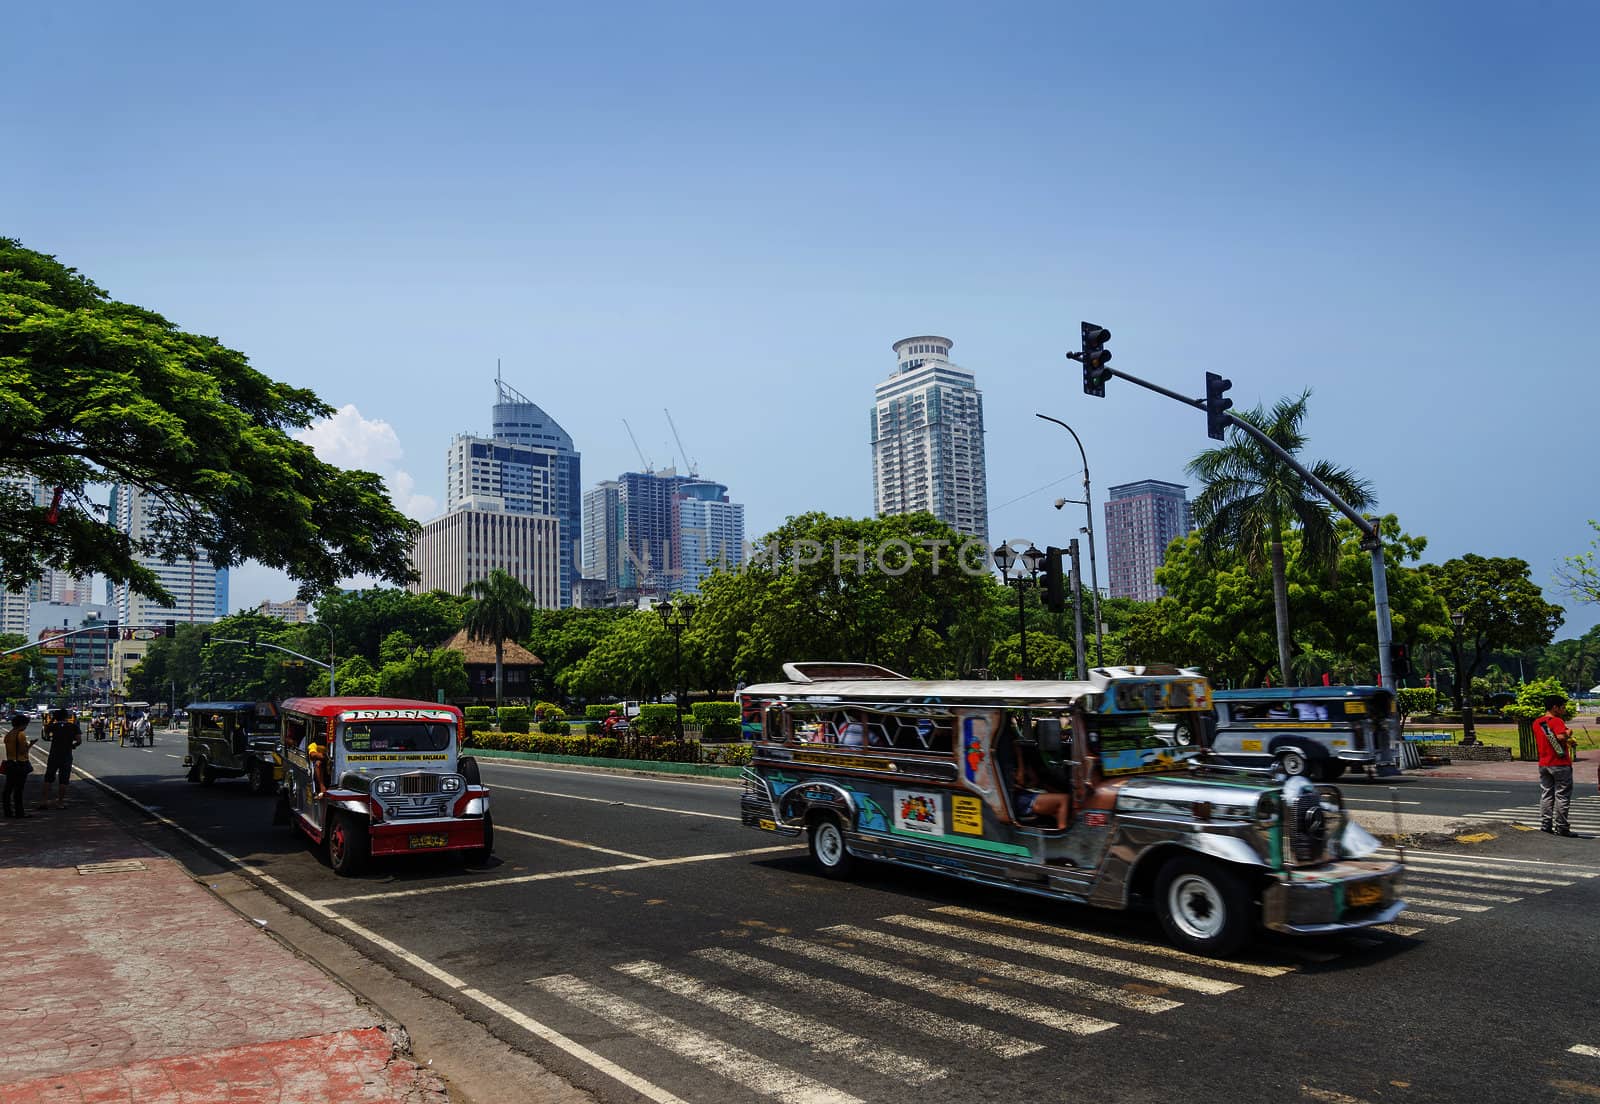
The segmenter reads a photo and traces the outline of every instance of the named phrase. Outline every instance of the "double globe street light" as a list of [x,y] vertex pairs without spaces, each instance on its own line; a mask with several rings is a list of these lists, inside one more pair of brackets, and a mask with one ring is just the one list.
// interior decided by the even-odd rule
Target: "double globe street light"
[[[1045,553],[1039,550],[1030,542],[1028,548],[1019,554],[1007,543],[1003,543],[993,551],[993,559],[1001,574],[1003,582],[1016,587],[1018,598],[1020,669],[1025,678],[1028,672],[1024,588],[1037,580],[1037,576],[1046,557]],[[1018,572],[1014,577],[1009,573],[1014,563],[1018,566]]]

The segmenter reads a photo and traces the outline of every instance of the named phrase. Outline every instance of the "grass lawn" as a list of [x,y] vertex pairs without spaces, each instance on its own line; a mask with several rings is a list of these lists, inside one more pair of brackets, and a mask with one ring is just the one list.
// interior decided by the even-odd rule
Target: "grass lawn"
[[[1520,746],[1517,726],[1513,723],[1486,723],[1480,722],[1475,725],[1478,742],[1485,745],[1510,748],[1514,759],[1519,757]],[[1568,723],[1577,738],[1579,751],[1600,749],[1600,731],[1581,723],[1576,718]],[[1406,726],[1407,731],[1429,732],[1434,731],[1453,733],[1453,742],[1459,742],[1461,729],[1460,724],[1432,724],[1412,719]]]

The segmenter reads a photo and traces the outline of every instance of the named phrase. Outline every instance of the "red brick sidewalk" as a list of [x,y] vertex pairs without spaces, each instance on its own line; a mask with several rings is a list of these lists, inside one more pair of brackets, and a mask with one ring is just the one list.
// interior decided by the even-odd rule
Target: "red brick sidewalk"
[[99,809],[87,785],[79,785],[71,808],[0,821],[0,900],[6,901],[0,988],[0,1104],[224,1102],[442,1102],[447,1099],[439,1079],[399,1056],[382,1017],[313,965],[280,944],[194,880],[179,863],[142,844]]

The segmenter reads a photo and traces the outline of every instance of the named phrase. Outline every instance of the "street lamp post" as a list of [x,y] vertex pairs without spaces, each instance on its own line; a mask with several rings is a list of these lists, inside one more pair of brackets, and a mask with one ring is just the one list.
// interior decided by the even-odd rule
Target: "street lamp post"
[[[1016,587],[1018,596],[1020,670],[1025,677],[1028,672],[1024,588],[1031,583],[1035,583],[1046,554],[1039,550],[1030,542],[1029,547],[1019,555],[1006,542],[995,549],[993,555],[1005,583]],[[1009,570],[1015,562],[1019,570],[1016,576],[1009,575]]]
[[1461,697],[1463,708],[1463,730],[1462,743],[1465,746],[1477,744],[1472,699],[1471,672],[1467,670],[1464,681],[1461,660],[1463,654],[1461,641],[1465,618],[1464,610],[1451,610],[1450,619],[1453,627],[1457,664],[1457,668],[1455,673],[1458,691]]
[[672,636],[674,643],[674,694],[676,738],[680,744],[684,739],[682,712],[682,703],[687,691],[682,687],[681,664],[681,637],[693,617],[694,605],[690,599],[684,597],[676,606],[669,600],[662,600],[654,606],[662,621],[663,625]]
[[[1096,549],[1090,488],[1090,474],[1085,452],[1080,438],[1068,424],[1058,419],[1042,414],[1035,414],[1042,419],[1052,422],[1067,430],[1077,444],[1083,466],[1083,484],[1084,498],[1081,502],[1085,506],[1087,523],[1083,530],[1087,536],[1091,569],[1091,591],[1096,649],[1096,666],[1104,666],[1101,612],[1100,608]],[[1065,501],[1079,502],[1080,500],[1064,500],[1056,504],[1058,509]]]

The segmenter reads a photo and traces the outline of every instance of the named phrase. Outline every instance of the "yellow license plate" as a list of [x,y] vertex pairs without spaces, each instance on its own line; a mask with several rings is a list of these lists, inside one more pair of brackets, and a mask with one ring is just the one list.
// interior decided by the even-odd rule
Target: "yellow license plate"
[[448,836],[440,833],[428,833],[426,834],[414,834],[409,837],[409,848],[416,849],[438,848],[448,846]]
[[777,826],[774,821],[767,819],[759,819],[758,824],[759,828],[770,831],[775,831]]
[[1347,895],[1348,905],[1353,908],[1363,907],[1376,904],[1381,901],[1383,893],[1381,884],[1375,882],[1357,884],[1349,887]]

